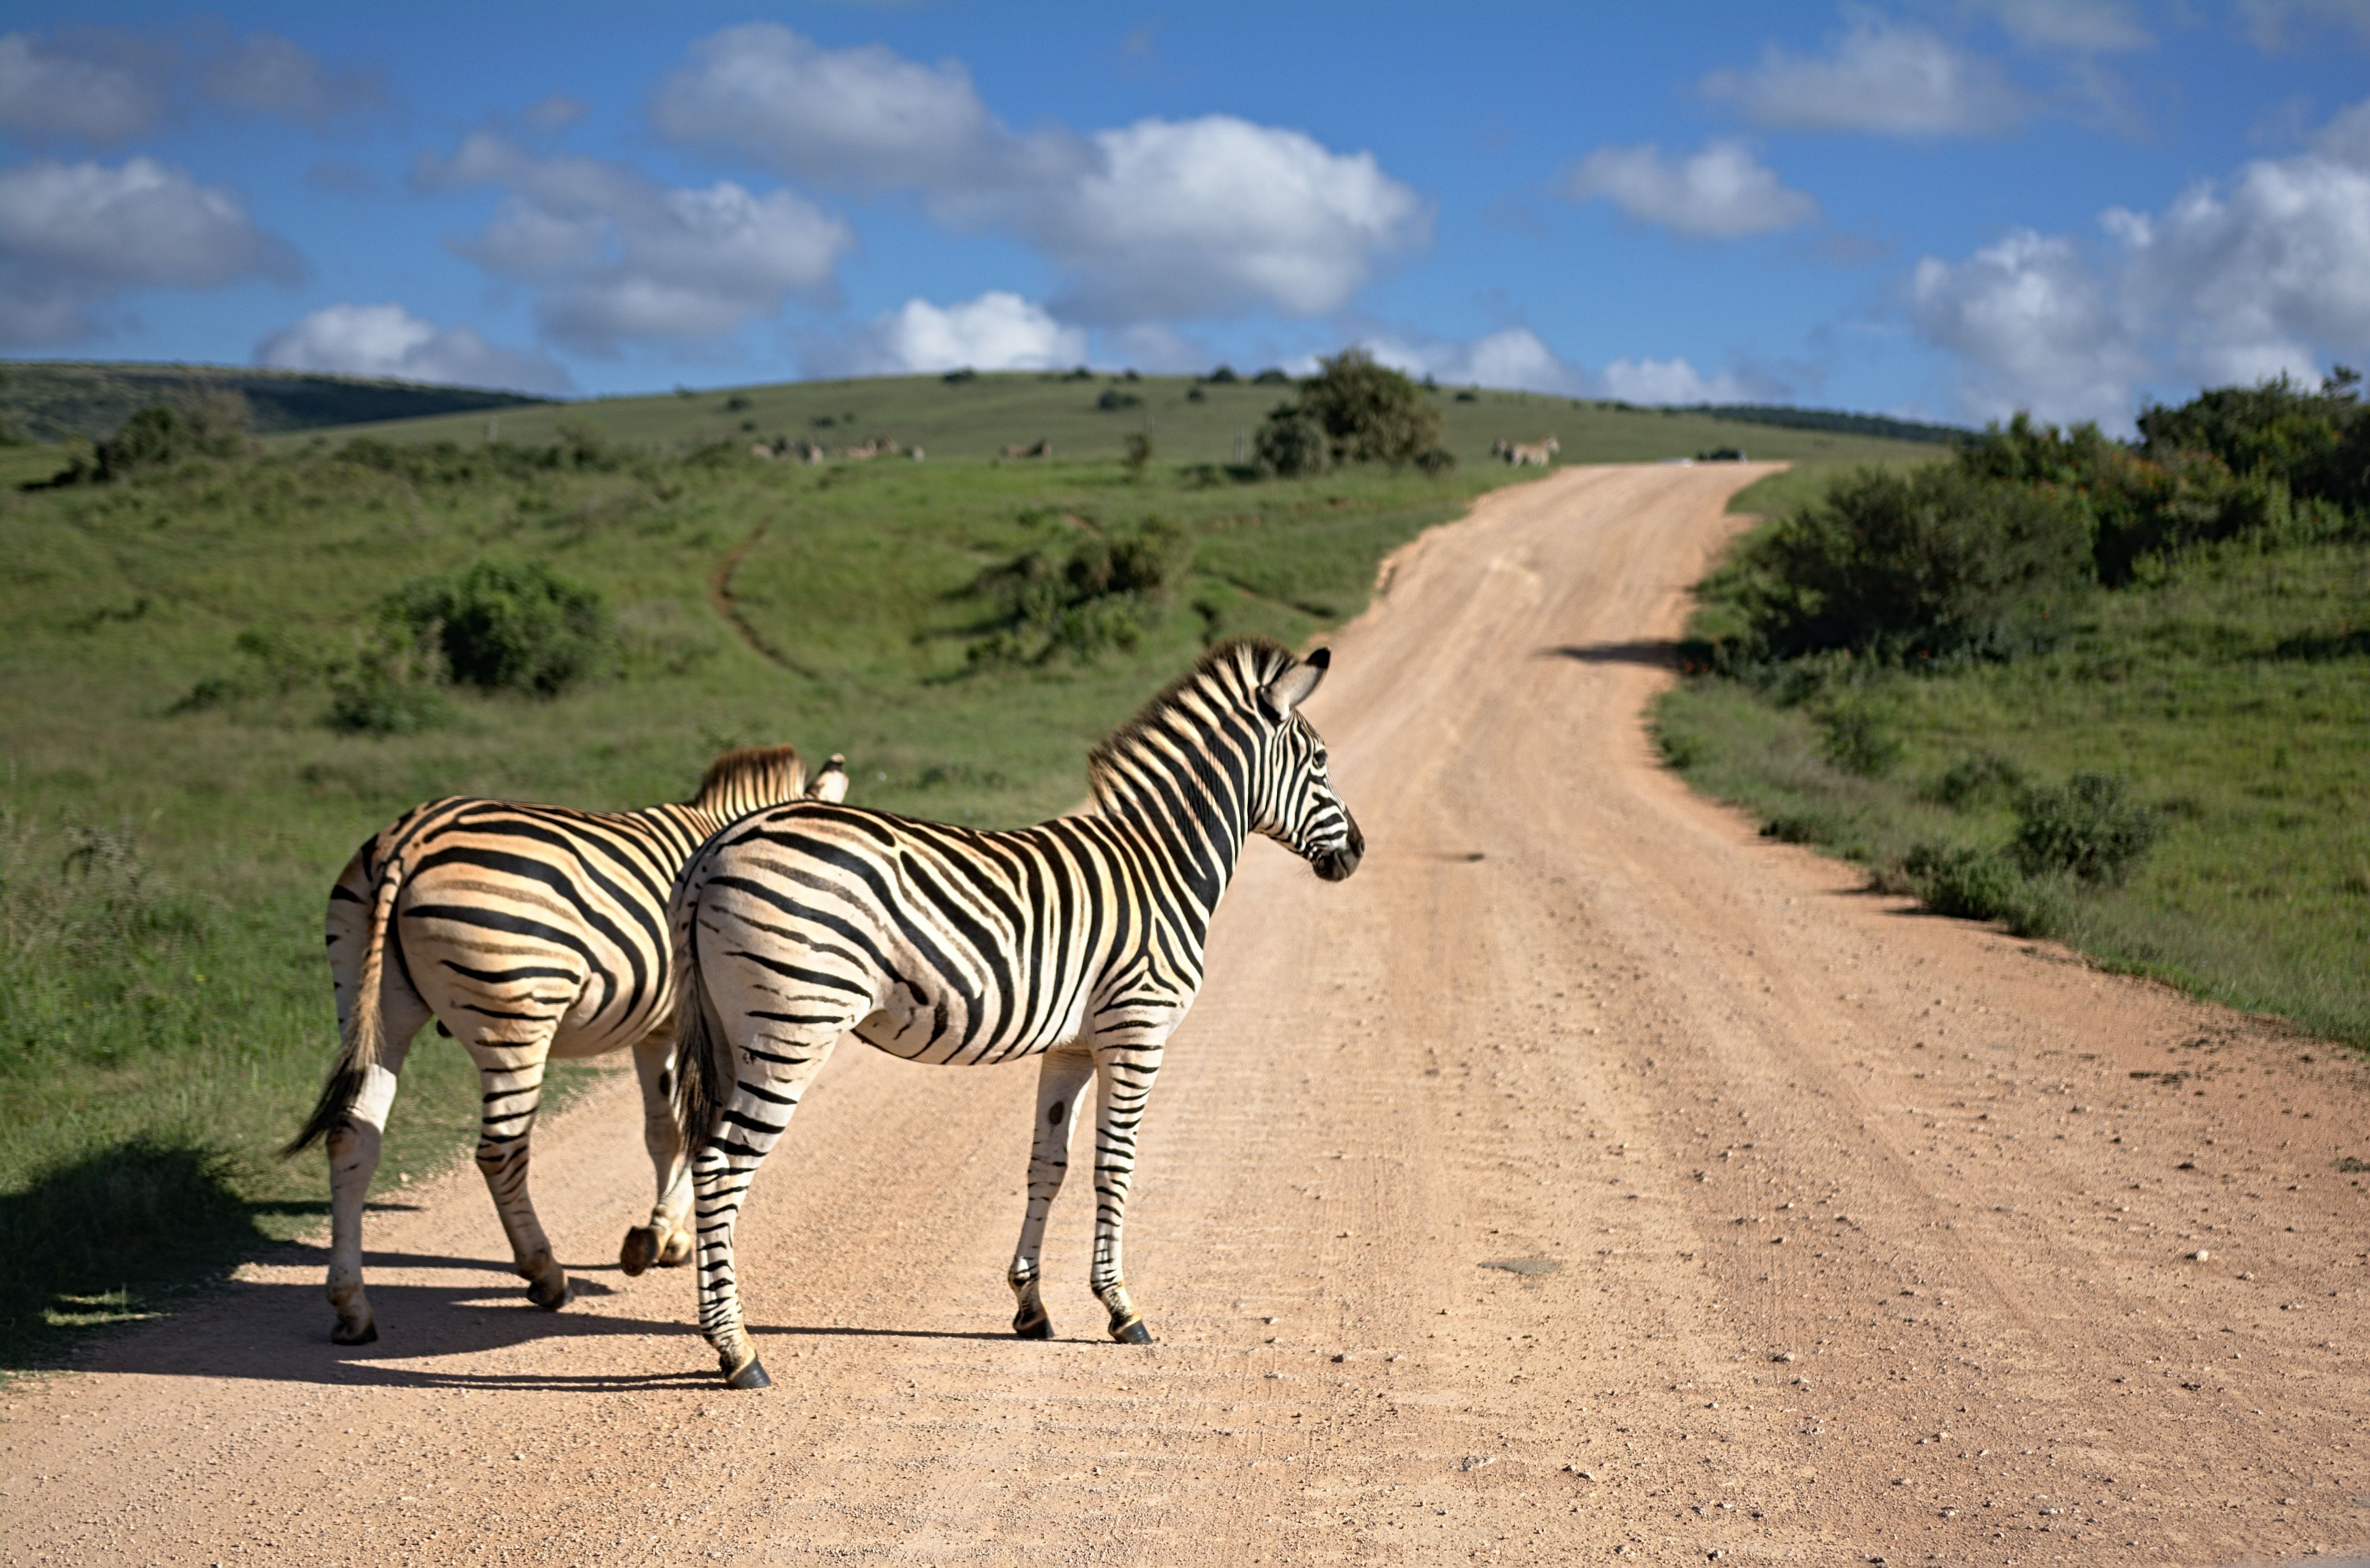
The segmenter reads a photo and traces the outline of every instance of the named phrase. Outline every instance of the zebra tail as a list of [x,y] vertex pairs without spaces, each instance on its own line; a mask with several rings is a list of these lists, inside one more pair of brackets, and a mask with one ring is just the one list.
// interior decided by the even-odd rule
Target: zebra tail
[[685,891],[690,905],[676,938],[673,958],[677,987],[675,1027],[675,1078],[671,1106],[686,1161],[696,1156],[705,1147],[728,1090],[731,1071],[729,1046],[708,1002],[698,960],[697,919],[700,890],[696,884]]
[[394,907],[405,879],[401,857],[395,857],[381,868],[355,995],[341,1033],[339,1055],[305,1126],[280,1152],[282,1158],[293,1158],[326,1137],[345,1119],[384,1054],[385,1033],[381,1001],[385,950],[394,917]]

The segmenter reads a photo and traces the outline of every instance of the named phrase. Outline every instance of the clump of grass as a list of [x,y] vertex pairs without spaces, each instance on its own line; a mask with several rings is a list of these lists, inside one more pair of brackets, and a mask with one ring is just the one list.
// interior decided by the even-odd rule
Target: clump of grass
[[1924,790],[1925,798],[1959,812],[1979,809],[2010,798],[2028,782],[2023,768],[1996,750],[1986,749],[1962,755]]
[[2122,881],[2133,863],[2162,836],[2158,815],[2130,798],[2124,780],[2111,775],[2079,772],[2060,787],[2030,788],[2017,802],[2019,823],[2013,851],[2028,875],[2061,870],[2091,884]]

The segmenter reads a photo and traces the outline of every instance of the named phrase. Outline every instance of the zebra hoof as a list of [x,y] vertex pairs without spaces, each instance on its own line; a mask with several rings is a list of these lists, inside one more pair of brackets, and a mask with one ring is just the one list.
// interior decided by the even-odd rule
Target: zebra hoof
[[541,1278],[530,1283],[526,1294],[531,1303],[547,1311],[557,1311],[568,1304],[572,1295],[569,1282],[563,1273],[556,1281],[549,1278]]
[[619,1257],[620,1267],[627,1276],[639,1276],[660,1259],[662,1243],[654,1227],[644,1226],[630,1228],[625,1235]]
[[1051,1340],[1053,1332],[1049,1314],[1041,1309],[1032,1316],[1025,1311],[1016,1316],[1013,1324],[1013,1331],[1018,1337],[1033,1340]]
[[737,1390],[754,1390],[771,1387],[771,1380],[759,1360],[754,1357],[737,1372],[730,1372],[725,1378],[727,1386]]
[[341,1320],[333,1328],[330,1337],[333,1343],[340,1345],[359,1345],[375,1343],[379,1337],[374,1320],[363,1321],[358,1329]]
[[1115,1343],[1136,1344],[1147,1344],[1153,1343],[1152,1338],[1140,1317],[1133,1317],[1123,1323],[1111,1325],[1110,1336]]
[[693,1239],[689,1232],[680,1230],[670,1235],[657,1255],[656,1262],[659,1267],[673,1268],[690,1262],[694,1251]]

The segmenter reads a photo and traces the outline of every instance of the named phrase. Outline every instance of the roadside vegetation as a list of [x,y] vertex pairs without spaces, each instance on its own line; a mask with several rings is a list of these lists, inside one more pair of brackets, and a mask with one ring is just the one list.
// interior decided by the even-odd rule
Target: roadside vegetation
[[1934,910],[2067,941],[2110,967],[2157,976],[2242,1009],[2283,1014],[2313,1032],[2364,1046],[2370,1040],[2370,419],[2349,371],[2314,390],[2283,382],[2208,391],[2180,408],[2149,409],[2132,444],[2018,418],[1921,467],[1786,473],[1744,490],[1732,505],[1764,516],[1703,584],[1682,658],[1687,675],[1659,705],[1656,729],[1664,755],[1701,789],[1754,811],[1769,835],[1858,859],[1883,889],[1914,894]]

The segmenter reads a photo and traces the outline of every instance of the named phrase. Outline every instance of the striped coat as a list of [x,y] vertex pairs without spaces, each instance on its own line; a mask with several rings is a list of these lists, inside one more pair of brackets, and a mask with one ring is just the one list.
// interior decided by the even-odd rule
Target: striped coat
[[533,1301],[556,1309],[569,1292],[528,1196],[529,1142],[547,1062],[632,1049],[644,1092],[645,1141],[656,1170],[658,1198],[649,1223],[627,1233],[627,1271],[688,1258],[688,1182],[671,1112],[674,981],[664,909],[677,872],[708,836],[748,812],[805,796],[838,800],[846,777],[838,756],[810,786],[795,747],[737,751],[716,759],[693,801],[611,814],[482,799],[449,798],[417,806],[358,848],[330,892],[326,932],[341,1030],[341,1053],[309,1123],[284,1152],[327,1140],[331,1174],[333,1237],[328,1285],[338,1343],[370,1343],[377,1334],[361,1272],[361,1218],[402,1064],[413,1035],[430,1020],[469,1052],[482,1076],[482,1129],[477,1155]]
[[1014,1329],[1030,1338],[1051,1334],[1038,1269],[1043,1231],[1088,1079],[1096,1081],[1096,1241],[1089,1279],[1120,1341],[1149,1339],[1122,1279],[1121,1239],[1139,1124],[1166,1043],[1202,986],[1203,939],[1237,859],[1254,833],[1278,839],[1330,881],[1352,873],[1363,841],[1329,781],[1324,745],[1297,710],[1328,668],[1325,651],[1304,663],[1263,639],[1221,645],[1092,754],[1090,810],[1014,832],[983,832],[836,805],[798,803],[751,814],[718,836],[686,867],[671,911],[681,988],[679,1121],[692,1141],[701,1326],[734,1388],[767,1381],[742,1324],[734,1269],[733,1229],[747,1186],[842,1034],[916,1062],[967,1066],[1041,1057],[1027,1209],[1008,1280],[1019,1301]]

